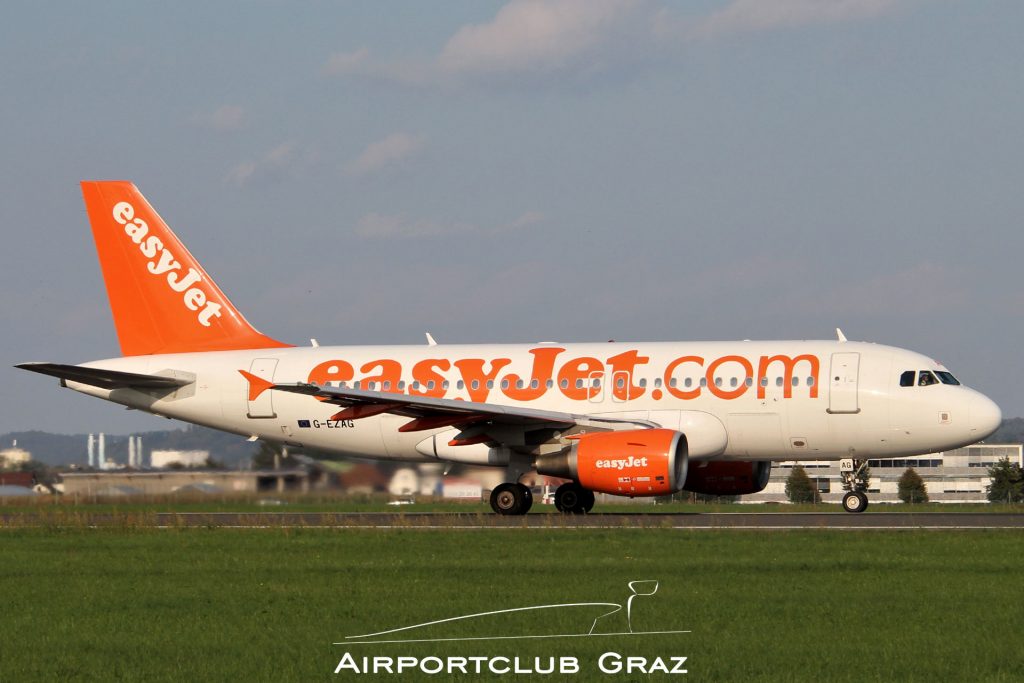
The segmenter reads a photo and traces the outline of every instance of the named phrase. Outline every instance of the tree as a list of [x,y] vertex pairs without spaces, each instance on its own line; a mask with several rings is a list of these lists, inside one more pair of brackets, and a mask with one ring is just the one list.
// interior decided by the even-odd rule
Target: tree
[[786,495],[790,502],[795,503],[816,503],[820,502],[820,496],[817,487],[807,474],[802,465],[797,465],[792,468],[791,474],[786,478],[785,491]]
[[907,468],[898,481],[898,495],[901,501],[905,503],[925,503],[929,501],[926,485],[922,477],[918,474],[914,468]]
[[1000,459],[994,466],[988,468],[988,474],[992,482],[986,487],[987,497],[990,502],[1002,502],[1015,503],[1024,501],[1024,474],[1018,464],[1010,462],[1008,457]]

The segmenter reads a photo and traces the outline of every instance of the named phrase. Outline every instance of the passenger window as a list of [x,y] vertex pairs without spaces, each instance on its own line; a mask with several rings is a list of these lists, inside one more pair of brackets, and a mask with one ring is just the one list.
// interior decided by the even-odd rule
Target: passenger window
[[900,376],[900,387],[909,387],[914,386],[915,382],[915,371],[904,371]]
[[730,378],[730,387],[732,388],[736,388],[738,384],[738,382],[737,378],[733,377],[734,378]]
[[533,379],[532,381],[531,379],[530,385],[531,389],[535,389],[539,388],[539,382],[537,379]]
[[744,381],[746,387],[752,387],[753,383],[753,378],[749,377],[746,377]]
[[501,382],[501,389],[505,390],[509,388],[509,380],[504,378]]
[[486,388],[490,390],[494,388],[494,381],[492,380],[487,380],[486,383]]
[[762,377],[759,382],[760,386],[765,387],[767,387],[769,382],[767,377]]
[[462,380],[458,380],[456,385],[458,390],[460,390],[464,389],[464,381]]
[[776,378],[776,386],[778,387],[782,387],[783,385],[783,379],[781,376]]
[[562,389],[566,389],[569,387],[569,383],[567,379],[563,378],[564,379],[561,379],[559,384]]
[[927,386],[932,385],[940,383],[935,376],[929,371],[926,370],[919,373],[919,377],[918,386]]
[[799,378],[795,376],[791,378],[791,384],[794,388],[795,387],[799,386]]
[[[684,385],[686,388],[690,388],[692,386],[693,382],[692,378],[688,377],[684,379]],[[672,385],[675,386],[675,384]]]

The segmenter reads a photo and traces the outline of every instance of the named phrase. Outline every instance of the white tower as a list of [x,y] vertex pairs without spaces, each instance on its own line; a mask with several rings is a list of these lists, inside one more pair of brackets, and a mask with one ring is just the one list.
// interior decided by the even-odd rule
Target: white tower
[[98,458],[97,467],[100,469],[106,469],[105,448],[105,433],[99,433],[98,440]]
[[94,434],[90,433],[88,436],[87,445],[87,450],[88,468],[95,468],[95,439]]

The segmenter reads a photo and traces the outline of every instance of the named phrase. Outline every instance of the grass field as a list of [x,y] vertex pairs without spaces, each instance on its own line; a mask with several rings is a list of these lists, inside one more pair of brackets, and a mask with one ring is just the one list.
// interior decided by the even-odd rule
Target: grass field
[[[0,680],[244,680],[303,681],[353,677],[332,675],[342,654],[406,656],[577,656],[583,670],[574,680],[644,680],[646,676],[598,676],[596,661],[605,650],[639,656],[687,655],[688,679],[709,681],[1024,680],[1024,656],[1015,643],[1024,615],[1017,589],[1024,536],[1015,531],[796,532],[685,532],[666,530],[557,530],[483,529],[473,531],[276,529],[94,529],[66,528],[1,530],[0,584],[5,592],[0,629]],[[628,580],[660,580],[659,593],[634,603],[633,630],[692,630],[680,635],[388,645],[334,646],[343,637],[470,613],[537,604],[626,600]],[[505,622],[495,618],[427,631],[429,637],[586,632],[592,617],[564,610],[553,615],[536,611]],[[625,629],[621,613],[607,621],[610,631]],[[406,674],[400,678],[447,679]]]
[[[210,512],[410,512],[465,512],[491,514],[491,508],[487,502],[442,500],[421,496],[414,505],[389,506],[389,496],[353,496],[343,493],[335,494],[305,494],[287,493],[275,495],[178,495],[93,498],[77,501],[70,497],[47,496],[0,498],[0,514],[35,513],[51,513],[55,516],[73,516],[81,512],[100,513]],[[640,512],[654,514],[662,513],[717,512],[841,512],[840,504],[811,504],[799,505],[677,502],[653,505],[648,500],[597,504],[593,512]],[[991,504],[987,503],[953,504],[874,504],[866,513],[889,512],[1024,512],[1024,505]],[[556,512],[553,505],[544,505],[536,500],[530,514],[548,514]]]

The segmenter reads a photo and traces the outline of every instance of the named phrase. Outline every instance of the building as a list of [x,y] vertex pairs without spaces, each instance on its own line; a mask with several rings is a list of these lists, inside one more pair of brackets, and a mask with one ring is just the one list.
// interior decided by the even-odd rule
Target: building
[[176,470],[157,472],[135,472],[129,471],[78,473],[63,473],[62,491],[66,497],[148,496],[174,494],[243,494],[297,491],[305,492],[321,485],[321,480],[305,469],[284,469],[278,470],[228,471],[206,471]]
[[160,469],[170,467],[176,465],[187,468],[192,467],[205,467],[209,458],[209,451],[205,450],[193,450],[189,451],[177,450],[153,450],[150,454],[150,466],[155,469]]
[[13,469],[25,464],[31,460],[31,456],[30,452],[17,447],[17,442],[15,441],[11,448],[0,450],[0,468],[4,468]]
[[[893,460],[869,460],[870,478],[868,492],[871,503],[898,503],[898,480],[907,468],[913,468],[924,479],[930,501],[944,503],[966,503],[987,502],[986,487],[990,482],[987,469],[1003,458],[1009,458],[1010,462],[1024,467],[1024,444],[988,444],[980,443],[951,451]],[[763,492],[741,497],[743,503],[787,502],[784,483],[796,464],[802,465],[811,479],[817,484],[823,502],[839,503],[844,493],[838,461],[789,461],[774,464],[768,485]]]

